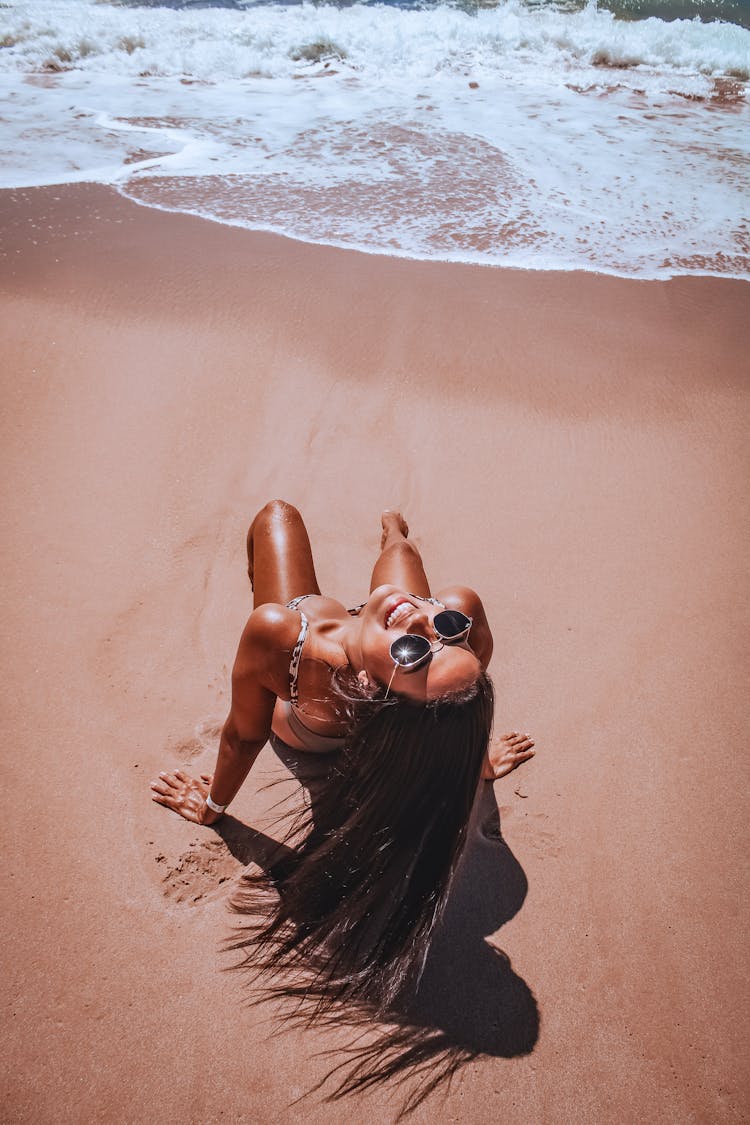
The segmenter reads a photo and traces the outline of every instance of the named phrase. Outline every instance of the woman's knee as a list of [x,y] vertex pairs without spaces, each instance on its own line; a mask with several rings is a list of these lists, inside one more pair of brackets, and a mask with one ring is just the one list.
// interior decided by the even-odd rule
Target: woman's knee
[[255,534],[264,530],[268,530],[280,524],[293,524],[297,522],[302,523],[302,518],[299,512],[292,504],[280,499],[274,499],[267,502],[257,513],[252,522],[248,534],[248,541]]

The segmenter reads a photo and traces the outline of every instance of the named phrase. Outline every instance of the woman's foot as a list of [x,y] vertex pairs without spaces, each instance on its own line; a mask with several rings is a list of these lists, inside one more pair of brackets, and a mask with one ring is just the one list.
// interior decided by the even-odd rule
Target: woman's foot
[[381,514],[381,523],[383,530],[381,541],[381,551],[394,542],[400,539],[405,539],[408,537],[409,529],[405,519],[399,511],[387,509]]

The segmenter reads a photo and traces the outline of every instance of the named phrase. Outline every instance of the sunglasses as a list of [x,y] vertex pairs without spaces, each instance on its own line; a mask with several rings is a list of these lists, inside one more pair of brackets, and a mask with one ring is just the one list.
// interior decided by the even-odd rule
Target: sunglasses
[[387,699],[395,674],[399,669],[408,672],[416,670],[431,658],[432,654],[447,644],[456,644],[466,639],[472,626],[472,619],[461,611],[448,609],[437,613],[433,620],[433,629],[438,641],[432,642],[422,634],[407,633],[396,639],[390,646],[390,656],[394,663],[394,669],[386,693]]

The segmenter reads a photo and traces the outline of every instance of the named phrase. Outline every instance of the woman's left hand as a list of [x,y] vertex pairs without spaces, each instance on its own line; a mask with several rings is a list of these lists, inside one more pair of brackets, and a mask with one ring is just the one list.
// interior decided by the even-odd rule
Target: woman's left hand
[[485,780],[496,780],[504,776],[516,768],[525,761],[534,756],[534,740],[527,734],[512,732],[500,737],[498,741],[491,744],[486,755],[481,777]]
[[151,783],[152,797],[154,801],[171,809],[187,820],[202,825],[212,825],[222,814],[211,811],[206,804],[206,797],[210,790],[212,775],[201,774],[200,779],[194,779],[179,769],[171,773],[164,771],[160,773],[158,779]]

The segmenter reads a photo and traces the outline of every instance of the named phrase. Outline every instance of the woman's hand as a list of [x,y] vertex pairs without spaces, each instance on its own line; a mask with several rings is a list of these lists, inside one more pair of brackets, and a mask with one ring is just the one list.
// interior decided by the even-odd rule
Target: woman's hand
[[223,815],[208,808],[206,798],[210,790],[213,775],[201,774],[199,779],[194,779],[179,769],[171,773],[163,771],[159,773],[159,778],[151,783],[152,797],[154,801],[171,809],[187,820],[202,825],[211,825]]
[[486,780],[496,780],[504,776],[516,768],[523,762],[534,756],[534,741],[529,735],[516,732],[511,732],[500,737],[499,741],[491,743],[486,756],[481,777]]

